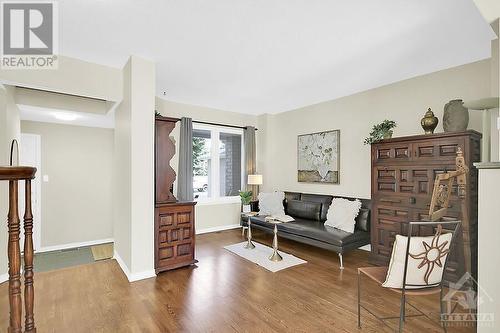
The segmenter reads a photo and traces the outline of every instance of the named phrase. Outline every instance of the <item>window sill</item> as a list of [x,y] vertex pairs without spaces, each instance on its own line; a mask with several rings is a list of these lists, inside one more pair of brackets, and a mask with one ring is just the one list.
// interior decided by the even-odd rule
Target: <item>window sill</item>
[[232,197],[215,198],[211,199],[211,198],[206,199],[202,199],[198,201],[194,200],[196,201],[198,206],[213,205],[234,204],[240,204],[241,202],[240,198],[239,196],[236,196]]

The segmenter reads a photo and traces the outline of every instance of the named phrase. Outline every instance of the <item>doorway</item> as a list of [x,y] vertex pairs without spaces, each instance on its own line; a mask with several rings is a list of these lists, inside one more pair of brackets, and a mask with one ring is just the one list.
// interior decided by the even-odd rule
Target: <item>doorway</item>
[[[37,167],[36,177],[32,182],[31,191],[33,222],[33,242],[34,250],[36,251],[41,248],[41,177],[41,136],[36,134],[21,133],[19,155],[19,164],[22,165]],[[25,191],[24,182],[19,184],[19,211],[21,221],[25,208]],[[24,232],[21,232],[20,237],[20,244],[24,244]],[[24,251],[22,247],[20,251]]]

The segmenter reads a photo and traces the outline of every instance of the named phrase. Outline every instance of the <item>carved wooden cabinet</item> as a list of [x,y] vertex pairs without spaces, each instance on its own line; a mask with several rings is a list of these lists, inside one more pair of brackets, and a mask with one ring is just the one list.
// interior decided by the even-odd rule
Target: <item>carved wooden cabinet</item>
[[160,204],[155,209],[155,247],[156,251],[155,256],[155,267],[156,273],[189,265],[197,262],[194,257],[195,251],[195,217],[194,202],[177,202],[168,204]]
[[[446,218],[462,220],[462,233],[458,238],[448,266],[447,279],[454,280],[459,279],[469,266],[473,276],[477,276],[477,225],[478,173],[473,163],[480,160],[480,144],[481,134],[474,131],[459,132],[402,137],[385,140],[372,145],[372,195],[371,262],[375,264],[385,265],[389,262],[395,235],[407,233],[407,221],[425,220],[428,214],[433,188],[435,176],[448,170],[455,170],[455,161],[457,150],[460,147],[464,153],[465,160],[470,169],[467,179],[467,197],[463,202],[458,198],[456,183],[453,192]],[[470,247],[472,261],[468,265],[464,256],[464,247]],[[466,216],[461,215],[464,209]]]
[[157,116],[155,122],[155,221],[154,225],[155,231],[154,235],[155,247],[155,269],[156,273],[189,265],[196,263],[195,256],[195,202],[178,202],[172,192],[174,182],[176,178],[175,172],[170,165],[170,161],[175,154],[175,145],[170,138],[171,133],[178,119],[174,118],[162,117]]

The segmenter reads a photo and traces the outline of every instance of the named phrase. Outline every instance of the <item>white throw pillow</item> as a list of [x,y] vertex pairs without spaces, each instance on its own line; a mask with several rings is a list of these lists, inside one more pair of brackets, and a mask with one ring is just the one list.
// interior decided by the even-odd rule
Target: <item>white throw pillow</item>
[[342,198],[334,198],[329,208],[327,215],[327,219],[325,222],[325,224],[344,231],[351,233],[353,233],[355,228],[355,219],[358,215],[362,204],[360,200],[350,200]]
[[[411,237],[409,253],[411,254],[408,258],[407,278],[406,279],[407,289],[415,289],[438,285],[441,281],[443,275],[444,265],[449,250],[452,237],[451,233],[441,234],[437,239],[433,236],[423,237]],[[395,241],[387,274],[386,279],[382,286],[384,287],[401,289],[403,285],[404,267],[405,263],[406,249],[408,240],[407,236],[397,235]],[[408,286],[408,284],[415,285],[421,286]]]
[[259,193],[258,197],[259,201],[259,215],[285,215],[284,209],[283,202],[285,196],[284,192],[280,192],[276,192],[268,193]]

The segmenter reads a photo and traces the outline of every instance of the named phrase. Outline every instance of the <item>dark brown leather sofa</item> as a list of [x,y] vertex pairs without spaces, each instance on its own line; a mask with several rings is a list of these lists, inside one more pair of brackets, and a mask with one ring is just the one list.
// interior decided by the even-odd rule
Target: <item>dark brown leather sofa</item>
[[[286,214],[294,217],[295,221],[291,222],[278,224],[278,236],[336,252],[338,254],[340,262],[340,268],[344,269],[342,254],[347,251],[355,249],[365,245],[370,244],[370,219],[371,201],[367,199],[359,199],[362,203],[362,207],[356,219],[355,231],[351,234],[334,228],[324,224],[326,220],[328,210],[334,197],[329,195],[308,194],[295,192],[285,192],[284,207]],[[265,216],[255,216],[251,218],[252,228],[257,228],[269,233],[273,232],[274,225],[265,221]],[[242,226],[247,226],[247,219],[243,218],[241,221]],[[350,200],[355,200],[356,198],[334,196],[337,198],[344,198]],[[254,211],[258,210],[258,201],[253,208]]]

